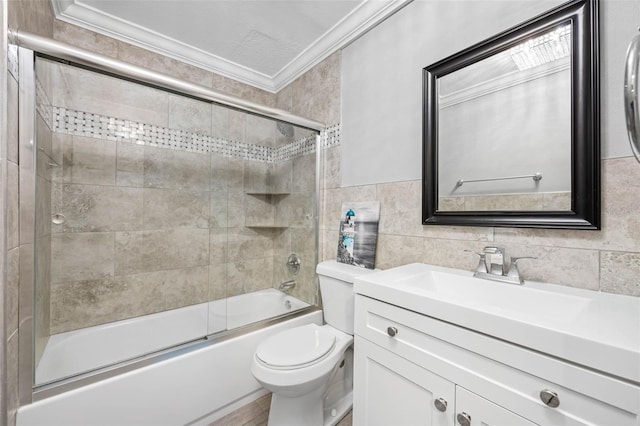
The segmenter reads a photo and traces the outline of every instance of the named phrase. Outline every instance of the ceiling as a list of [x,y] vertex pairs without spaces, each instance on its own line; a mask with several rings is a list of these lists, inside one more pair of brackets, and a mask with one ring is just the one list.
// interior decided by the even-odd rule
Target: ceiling
[[56,18],[162,54],[272,92],[277,92],[323,59],[351,42],[412,0],[143,0],[51,0]]

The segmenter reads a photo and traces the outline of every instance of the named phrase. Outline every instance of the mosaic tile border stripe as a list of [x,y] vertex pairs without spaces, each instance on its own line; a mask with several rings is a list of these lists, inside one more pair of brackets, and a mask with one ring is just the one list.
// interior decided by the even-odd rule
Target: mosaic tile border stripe
[[[315,152],[315,137],[311,136],[297,140],[281,147],[274,148],[213,137],[183,130],[174,129],[127,120],[60,107],[49,107],[44,90],[40,87],[38,93],[43,90],[38,102],[38,109],[43,117],[50,114],[50,122],[45,118],[53,132],[99,139],[131,143],[141,145],[208,154],[213,153],[237,159],[274,163],[280,162]],[[338,144],[340,140],[340,124],[325,129],[321,134],[321,147],[325,148]]]
[[339,123],[328,127],[321,132],[321,148],[328,148],[334,146],[339,145],[341,141],[341,124]]

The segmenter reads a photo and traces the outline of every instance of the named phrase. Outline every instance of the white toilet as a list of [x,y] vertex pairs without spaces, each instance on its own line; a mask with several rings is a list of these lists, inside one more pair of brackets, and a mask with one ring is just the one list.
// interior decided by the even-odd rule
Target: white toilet
[[268,422],[268,426],[334,426],[352,406],[353,351],[354,303],[353,282],[355,277],[374,271],[340,263],[333,260],[319,263],[316,270],[319,277],[320,288],[323,304],[324,317],[326,324],[322,326],[311,324],[283,331],[263,341],[257,348],[251,368],[254,376],[264,387],[273,393]]

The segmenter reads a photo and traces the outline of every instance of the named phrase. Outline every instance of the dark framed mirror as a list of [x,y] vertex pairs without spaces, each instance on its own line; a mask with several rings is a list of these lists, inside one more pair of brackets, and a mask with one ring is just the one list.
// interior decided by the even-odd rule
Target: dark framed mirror
[[423,224],[550,228],[600,229],[600,150],[598,0],[572,1],[424,68],[423,129]]

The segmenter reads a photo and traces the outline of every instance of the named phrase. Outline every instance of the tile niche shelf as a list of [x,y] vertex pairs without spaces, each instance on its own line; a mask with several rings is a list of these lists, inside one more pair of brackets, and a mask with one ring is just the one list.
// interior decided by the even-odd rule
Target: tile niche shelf
[[246,191],[245,206],[246,210],[245,217],[245,226],[252,228],[266,228],[279,229],[288,228],[288,224],[280,222],[278,216],[278,205],[281,199],[290,194],[289,192],[279,191]]
[[245,226],[252,228],[264,228],[281,229],[288,228],[288,220],[282,218],[283,208],[281,202],[289,195],[292,181],[292,166],[290,161],[276,165],[253,163],[245,167],[243,176],[245,199]]

